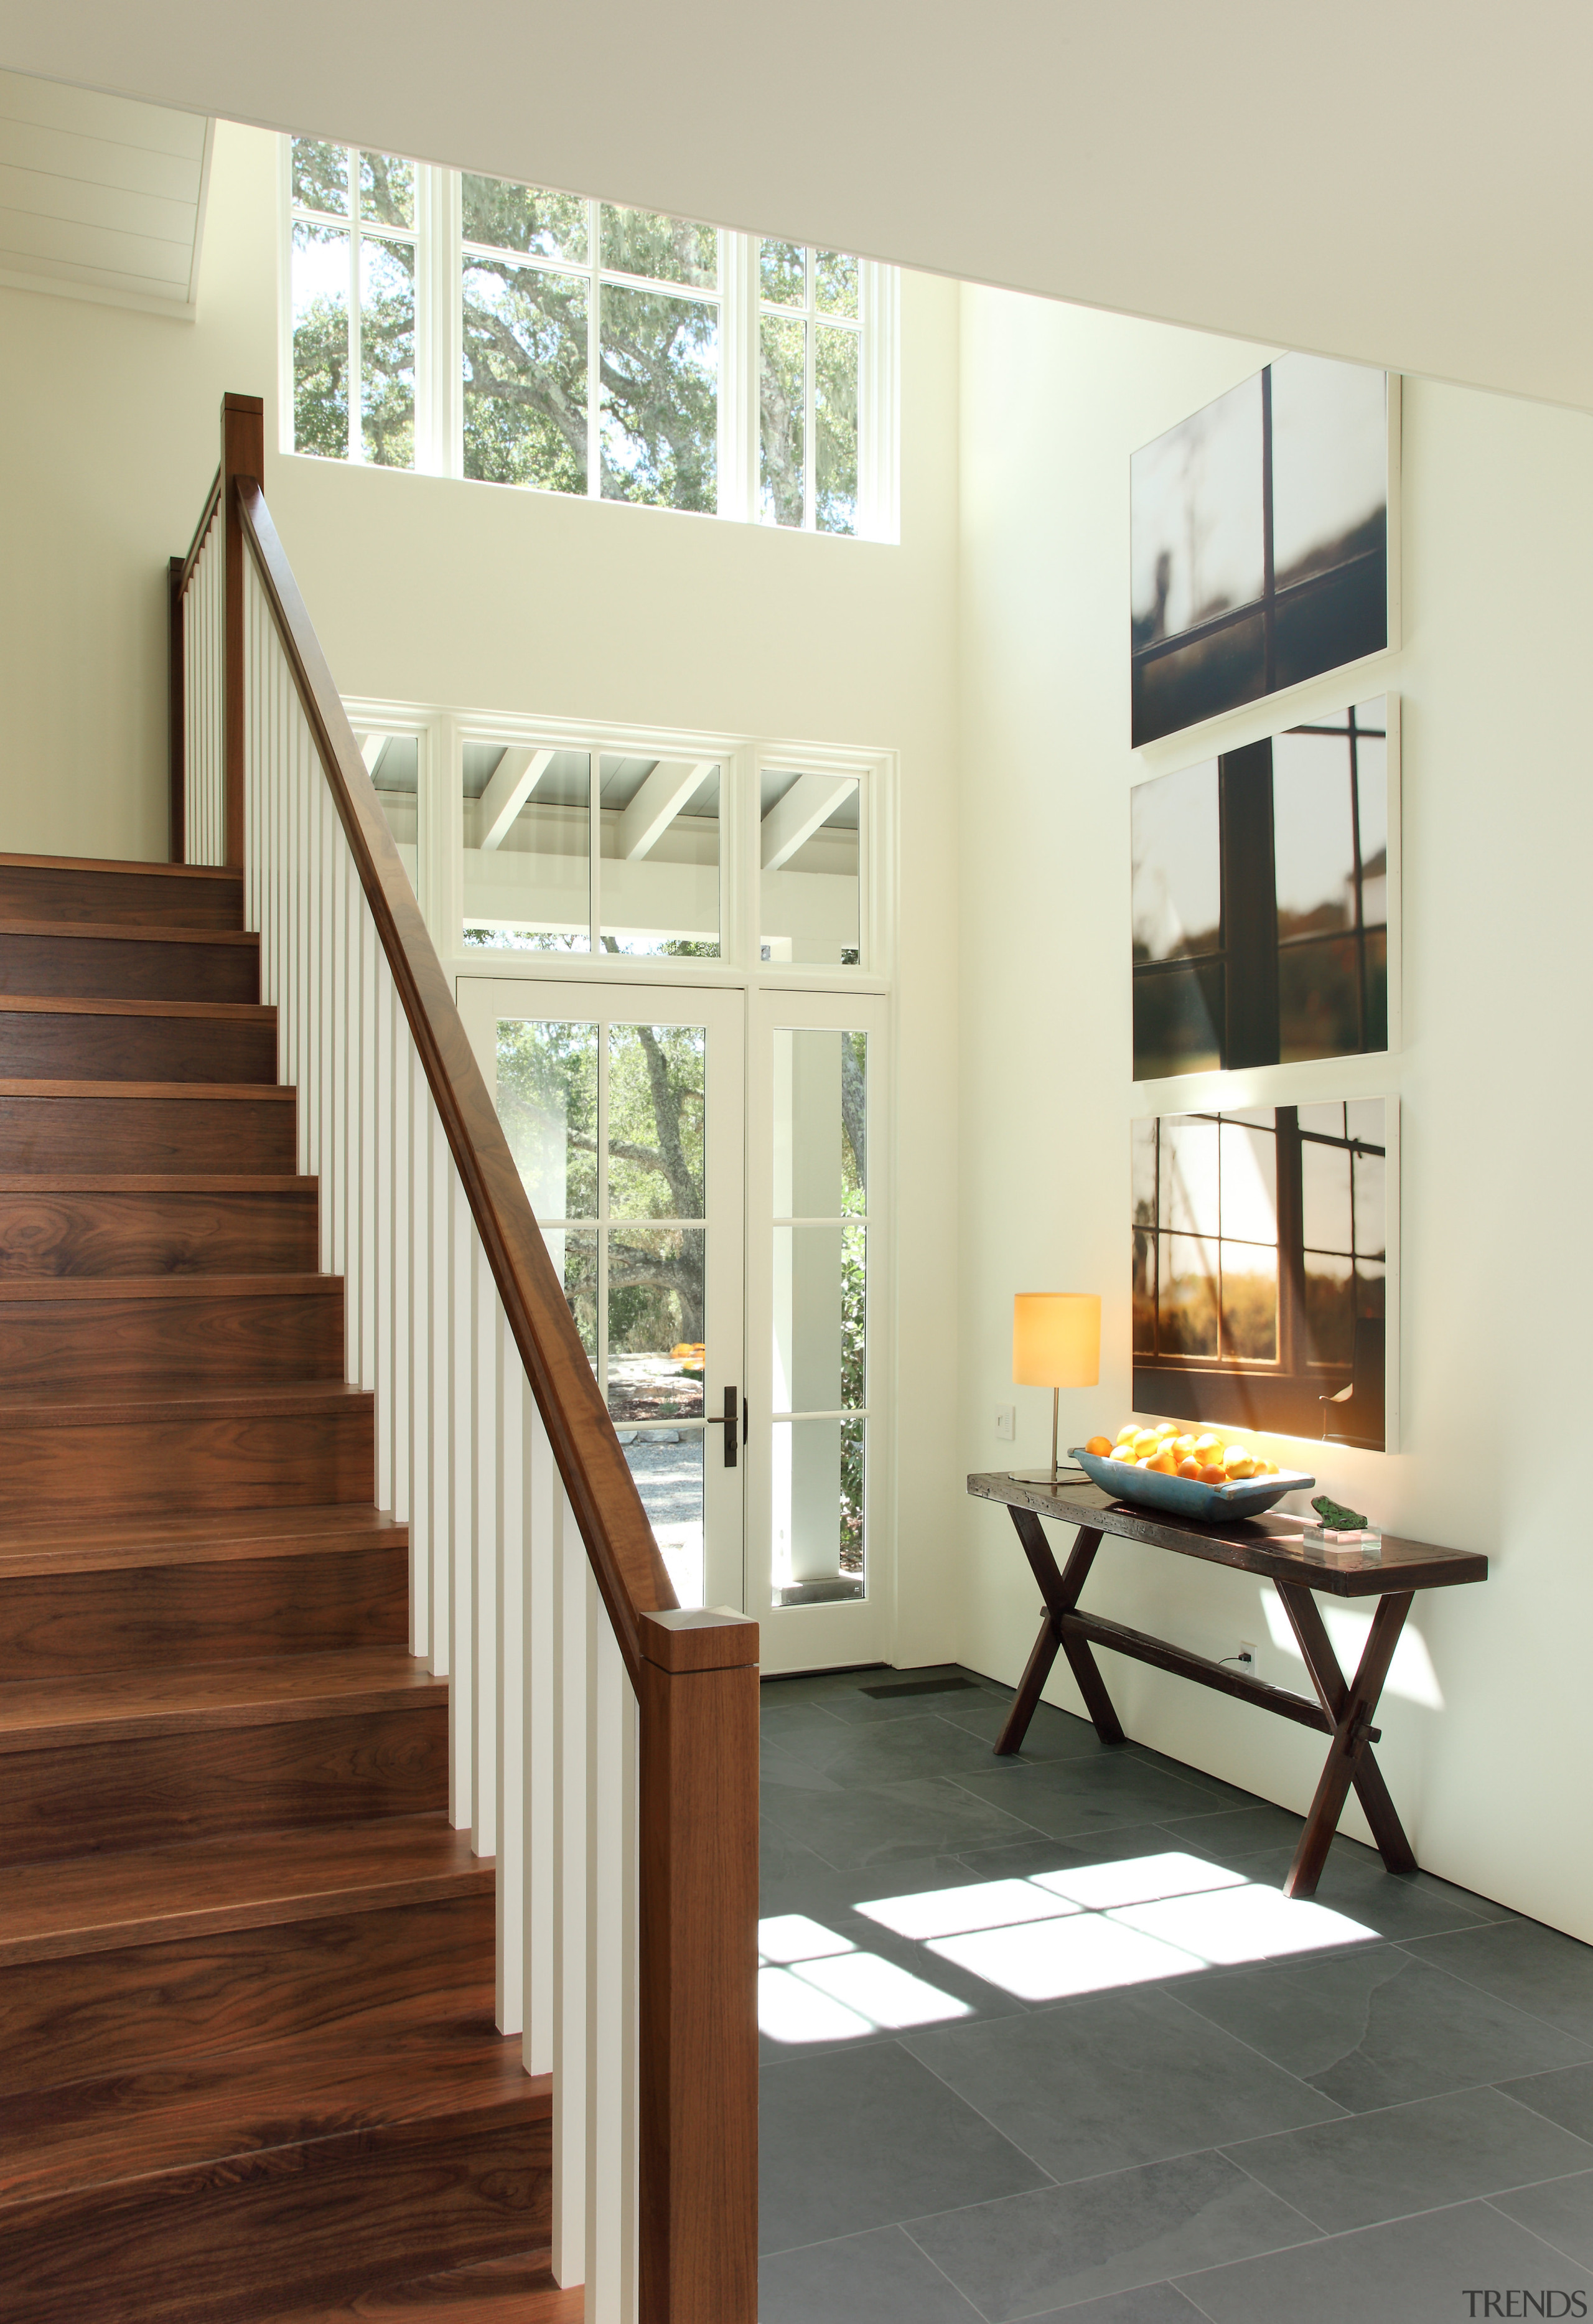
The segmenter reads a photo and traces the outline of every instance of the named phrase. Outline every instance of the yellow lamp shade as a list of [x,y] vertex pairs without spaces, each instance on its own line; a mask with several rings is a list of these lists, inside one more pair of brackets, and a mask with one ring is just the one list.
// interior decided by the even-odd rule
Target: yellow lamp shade
[[1016,1384],[1059,1387],[1093,1386],[1099,1383],[1101,1297],[1090,1294],[1019,1294],[1014,1299],[1012,1379]]

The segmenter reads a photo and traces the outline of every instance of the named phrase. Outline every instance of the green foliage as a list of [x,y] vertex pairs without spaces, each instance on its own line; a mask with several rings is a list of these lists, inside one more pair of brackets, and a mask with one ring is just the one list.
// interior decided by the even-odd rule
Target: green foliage
[[604,284],[601,292],[602,497],[713,513],[717,509],[718,309],[708,303]]
[[587,475],[587,293],[585,281],[500,260],[470,256],[463,271],[465,473],[468,477],[580,494],[585,493]]
[[604,203],[601,208],[601,257],[603,269],[652,280],[714,290],[719,284],[718,236],[714,227],[665,215]]

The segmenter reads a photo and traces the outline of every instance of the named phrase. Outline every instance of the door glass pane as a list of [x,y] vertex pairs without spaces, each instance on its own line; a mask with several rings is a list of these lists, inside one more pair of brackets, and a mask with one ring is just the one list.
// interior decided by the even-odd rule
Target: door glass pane
[[497,1030],[497,1101],[499,1114],[534,1211],[540,1221],[594,1217],[597,1213],[597,1024],[579,1021],[501,1019]]
[[704,1601],[704,1471],[707,1448],[701,1430],[639,1429],[622,1428],[618,1432],[628,1462],[680,1605],[684,1609],[701,1607]]
[[706,1027],[612,1024],[609,1030],[607,1143],[610,1208],[615,1217],[700,1219],[704,1216],[704,1151]]
[[613,1419],[633,1422],[700,1416],[704,1414],[704,1234],[701,1229],[615,1227],[607,1236],[608,1405]]
[[773,1428],[772,1582],[774,1603],[787,1606],[856,1600],[865,1596],[865,1424],[864,1420],[799,1419],[777,1422]]
[[594,1229],[572,1230],[544,1228],[544,1240],[579,1333],[585,1352],[595,1371],[598,1361],[598,1325],[599,1311],[598,1234]]
[[760,784],[760,950],[765,961],[857,965],[861,956],[860,876],[860,782],[857,778],[767,770]]
[[868,1157],[868,1036],[862,1032],[780,1028],[774,1033],[774,1211],[778,1218],[819,1218],[860,1215],[866,1210]]
[[464,755],[464,943],[469,946],[585,953],[590,949],[591,868],[590,755],[585,752],[467,742]]
[[859,1410],[866,1404],[865,1327],[866,1228],[860,1224],[776,1226],[774,1259],[774,1409],[778,1412]]
[[608,952],[635,956],[717,957],[720,950],[720,830],[721,769],[716,761],[605,755],[600,761],[602,945]]

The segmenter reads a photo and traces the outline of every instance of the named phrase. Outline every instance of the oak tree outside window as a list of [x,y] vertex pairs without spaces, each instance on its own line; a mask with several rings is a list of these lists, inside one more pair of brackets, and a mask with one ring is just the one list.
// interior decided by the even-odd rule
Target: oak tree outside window
[[287,150],[291,327],[284,364],[292,451],[878,540],[895,538],[895,272],[847,254],[749,237],[665,214],[294,138]]

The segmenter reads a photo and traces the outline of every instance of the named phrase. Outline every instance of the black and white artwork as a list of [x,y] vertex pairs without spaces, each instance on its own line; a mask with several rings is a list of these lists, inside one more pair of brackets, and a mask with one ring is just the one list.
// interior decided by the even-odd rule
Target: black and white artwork
[[1390,380],[1383,371],[1292,353],[1196,412],[1131,456],[1132,745],[1141,745],[1390,645]]
[[1397,1199],[1397,1104],[1390,1099],[1151,1116],[1132,1124],[1132,1254],[1134,1408],[1212,1424],[1390,1450],[1392,1249]]
[[1379,1051],[1389,1046],[1391,862],[1396,866],[1397,725],[1388,697],[1377,697],[1136,786],[1131,794],[1134,1079]]

